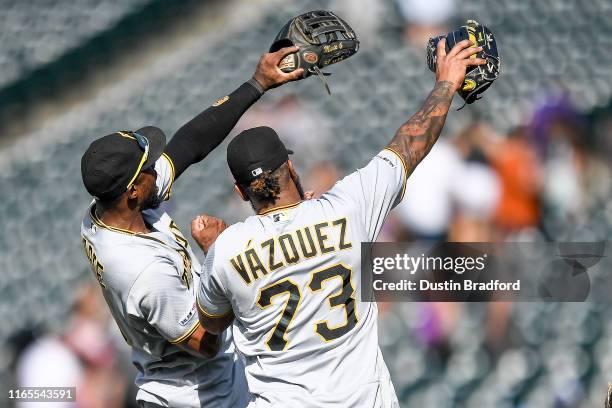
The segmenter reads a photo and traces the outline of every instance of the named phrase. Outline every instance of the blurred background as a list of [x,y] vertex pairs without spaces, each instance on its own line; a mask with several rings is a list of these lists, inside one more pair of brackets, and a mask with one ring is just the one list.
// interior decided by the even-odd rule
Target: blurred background
[[[502,62],[501,76],[478,103],[450,113],[440,140],[409,180],[405,198],[388,219],[380,240],[434,239],[456,241],[608,241],[612,234],[612,2],[608,0],[435,0],[338,0],[332,1],[276,0],[172,1],[150,0],[0,0],[0,191],[5,192],[0,202],[0,406],[11,406],[6,389],[16,385],[77,385],[78,407],[133,407],[134,387],[129,352],[107,312],[82,251],[79,233],[81,219],[90,199],[80,180],[80,156],[92,140],[116,130],[156,124],[170,136],[185,122],[252,76],[256,62],[284,23],[293,15],[319,8],[334,10],[351,24],[363,41],[357,56],[329,68],[332,96],[327,96],[318,79],[312,78],[271,91],[244,116],[234,132],[256,125],[271,125],[296,152],[295,160],[305,186],[320,195],[345,174],[364,164],[388,142],[398,127],[418,109],[432,87],[434,76],[426,69],[424,47],[429,36],[448,32],[473,17],[496,34]],[[590,303],[427,303],[381,304],[380,342],[402,406],[431,407],[601,407],[612,372],[612,323],[605,305]],[[176,182],[171,212],[187,236],[191,218],[203,211],[234,222],[250,214],[250,208],[234,197],[223,146]],[[595,267],[612,270],[609,257]]]

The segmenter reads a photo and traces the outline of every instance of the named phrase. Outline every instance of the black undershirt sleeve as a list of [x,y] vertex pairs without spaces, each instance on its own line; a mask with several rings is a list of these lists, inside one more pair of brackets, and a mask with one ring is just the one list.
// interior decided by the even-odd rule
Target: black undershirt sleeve
[[260,98],[264,91],[256,80],[252,79],[243,84],[230,94],[205,110],[181,127],[166,146],[165,153],[173,161],[175,173],[175,181],[190,165],[200,162],[216,147],[221,143],[230,132],[247,109]]

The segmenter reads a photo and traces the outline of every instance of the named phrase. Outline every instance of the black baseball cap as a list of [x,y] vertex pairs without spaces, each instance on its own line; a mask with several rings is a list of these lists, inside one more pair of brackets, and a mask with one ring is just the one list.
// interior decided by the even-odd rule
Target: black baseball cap
[[227,150],[227,161],[231,172],[237,182],[241,184],[248,184],[266,170],[273,171],[277,169],[288,160],[288,155],[294,152],[287,149],[275,131],[269,127],[263,126],[245,130],[236,136],[229,144]]
[[150,168],[161,157],[166,145],[166,137],[161,129],[151,126],[147,126],[134,131],[118,131],[93,141],[81,158],[81,170],[83,183],[88,192],[96,198],[105,201],[115,199],[125,192],[142,170]]

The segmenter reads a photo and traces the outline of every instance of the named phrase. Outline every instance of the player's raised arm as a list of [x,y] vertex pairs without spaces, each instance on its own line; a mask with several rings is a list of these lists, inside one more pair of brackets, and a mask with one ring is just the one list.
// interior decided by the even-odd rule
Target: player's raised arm
[[297,51],[298,47],[285,47],[276,52],[263,54],[259,61],[253,77],[227,96],[223,97],[180,128],[168,144],[164,151],[173,164],[176,179],[191,165],[203,160],[213,149],[221,143],[248,108],[260,98],[267,90],[301,78],[303,73],[301,69],[286,74],[277,67],[281,60],[287,55]]
[[436,84],[419,111],[400,127],[388,146],[392,150],[401,155],[406,163],[408,176],[420,162],[429,152],[441,133],[448,111],[454,95],[462,84],[466,73],[466,68],[469,66],[486,64],[486,60],[478,58],[469,58],[474,54],[481,51],[481,47],[470,47],[473,43],[467,40],[457,43],[447,54],[445,50],[445,38],[438,42],[436,51],[437,57]]

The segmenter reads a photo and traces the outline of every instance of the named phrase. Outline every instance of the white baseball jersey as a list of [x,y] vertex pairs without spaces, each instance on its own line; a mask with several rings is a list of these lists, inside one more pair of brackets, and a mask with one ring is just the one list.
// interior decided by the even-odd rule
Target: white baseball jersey
[[207,256],[198,294],[198,305],[202,313],[215,317],[221,316],[233,310],[235,317],[232,329],[237,349],[245,359],[249,389],[256,396],[252,406],[308,407],[397,407],[398,402],[378,345],[376,303],[359,301],[361,262],[360,242],[375,241],[389,211],[401,200],[405,186],[406,168],[400,155],[386,148],[372,159],[368,165],[346,177],[320,198],[266,212],[231,226],[220,235]]
[[[81,231],[84,248],[111,312],[125,339],[131,345],[133,362],[139,371],[136,380],[139,390],[136,399],[170,407],[244,407],[249,399],[242,363],[236,360],[229,330],[223,336],[221,349],[215,358],[208,359],[177,345],[193,334],[199,324],[195,301],[195,287],[199,282],[201,266],[185,238],[169,215],[161,208],[143,211],[143,218],[153,231],[147,234],[137,233],[107,226],[96,215],[93,202],[83,219]],[[172,161],[164,155],[154,164],[157,175],[156,183],[161,197],[168,200],[174,176]]]

